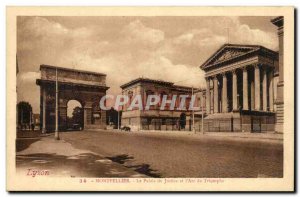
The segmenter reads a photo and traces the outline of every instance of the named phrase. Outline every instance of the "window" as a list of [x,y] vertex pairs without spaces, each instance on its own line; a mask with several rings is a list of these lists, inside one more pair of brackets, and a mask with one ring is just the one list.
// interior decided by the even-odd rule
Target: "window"
[[128,108],[130,106],[133,99],[133,93],[134,92],[130,91],[129,90],[128,95],[129,100],[127,106],[128,104]]
[[160,99],[158,107],[159,106],[160,107],[162,103],[164,95],[167,95],[166,92],[164,92],[164,91],[160,93]]
[[[154,92],[151,90],[147,90],[146,93],[146,100],[147,98],[146,103],[147,105],[148,100],[148,96],[153,95],[154,95]],[[150,108],[151,109],[155,109],[155,106],[151,105]]]

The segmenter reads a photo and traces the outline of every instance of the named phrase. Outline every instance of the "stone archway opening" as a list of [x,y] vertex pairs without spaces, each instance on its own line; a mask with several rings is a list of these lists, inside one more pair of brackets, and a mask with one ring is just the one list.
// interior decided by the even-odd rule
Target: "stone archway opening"
[[82,115],[76,123],[75,128],[90,129],[106,129],[106,111],[99,108],[99,103],[102,97],[106,95],[106,91],[110,88],[106,86],[106,75],[101,73],[65,68],[47,65],[40,65],[41,79],[37,79],[36,82],[40,87],[40,108],[42,132],[44,133],[49,132],[53,132],[56,128],[60,131],[65,131],[70,127],[68,121],[68,102],[71,100],[76,100],[80,102],[82,111],[78,110]]
[[77,100],[69,100],[67,103],[67,130],[83,130],[84,128],[84,113],[82,104]]

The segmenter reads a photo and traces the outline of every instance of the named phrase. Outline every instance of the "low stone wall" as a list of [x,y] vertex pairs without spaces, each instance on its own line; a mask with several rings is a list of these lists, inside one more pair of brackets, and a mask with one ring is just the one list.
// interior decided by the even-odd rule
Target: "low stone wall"
[[270,132],[268,131],[273,132],[275,128],[274,129],[275,123],[275,116],[272,114],[249,114],[229,113],[225,113],[222,118],[222,114],[217,115],[207,116],[204,120],[204,130],[208,132]]

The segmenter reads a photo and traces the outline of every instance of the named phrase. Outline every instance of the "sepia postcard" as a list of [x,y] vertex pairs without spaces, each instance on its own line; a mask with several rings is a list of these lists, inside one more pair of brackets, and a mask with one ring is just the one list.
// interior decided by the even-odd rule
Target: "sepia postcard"
[[160,191],[169,192],[206,191],[210,192],[231,191],[270,191],[291,192],[295,190],[294,161],[294,7],[7,7],[7,128],[6,132],[7,166],[7,191]]

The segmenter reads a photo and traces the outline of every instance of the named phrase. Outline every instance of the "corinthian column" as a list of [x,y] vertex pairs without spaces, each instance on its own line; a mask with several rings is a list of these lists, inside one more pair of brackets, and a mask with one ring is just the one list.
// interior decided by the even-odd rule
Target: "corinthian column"
[[255,84],[254,82],[255,88],[255,110],[259,111],[260,109],[260,69],[258,65],[255,65],[254,70],[254,76]]
[[228,112],[228,108],[227,95],[227,77],[225,73],[223,73],[223,81],[222,96],[222,112],[226,112],[224,113]]
[[253,111],[255,107],[254,108],[255,100],[255,90],[254,79],[253,77],[250,83],[250,100],[251,100],[250,104],[251,106],[250,107],[252,111]]
[[247,110],[249,109],[248,104],[248,73],[246,67],[244,67],[243,72],[243,110]]
[[210,93],[210,79],[208,78],[206,78],[206,113],[209,114],[210,114],[211,105],[210,100],[211,102]]
[[274,89],[273,80],[273,71],[272,69],[269,73],[269,109],[272,113],[274,110],[274,98],[273,87]]
[[232,74],[232,98],[233,106],[233,110],[237,110],[238,109],[237,102],[237,76],[236,71],[233,71]]
[[214,97],[213,95],[214,101],[214,113],[218,113],[219,111],[218,107],[219,103],[218,92],[218,80],[216,76],[215,76],[213,80],[213,84],[214,88],[213,86],[214,90],[213,88],[214,92]]
[[263,84],[262,82],[263,90],[263,111],[267,111],[267,74],[266,69],[264,69],[262,70],[263,74]]

